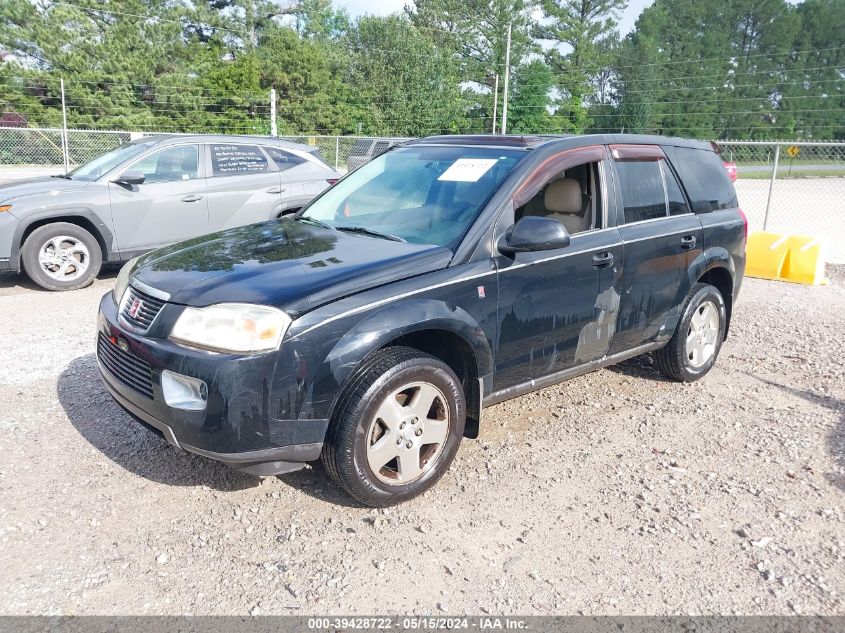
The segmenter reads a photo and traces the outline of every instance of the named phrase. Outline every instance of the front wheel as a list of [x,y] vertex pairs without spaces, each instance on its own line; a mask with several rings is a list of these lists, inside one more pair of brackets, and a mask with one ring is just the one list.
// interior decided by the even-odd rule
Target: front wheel
[[684,382],[693,382],[705,376],[715,363],[725,336],[726,318],[726,311],[724,299],[718,289],[708,284],[698,283],[693,288],[683,306],[681,319],[672,337],[667,345],[653,354],[657,368],[665,377]]
[[459,447],[465,424],[464,394],[459,379],[446,364],[432,356],[410,348],[390,347],[379,351],[363,365],[340,397],[330,424],[321,458],[329,474],[352,496],[365,505],[383,507],[411,499],[433,486],[448,469]]
[[102,264],[102,255],[99,244],[92,234],[78,225],[65,222],[59,222],[38,227],[29,235],[22,248],[22,261],[24,269],[32,281],[43,288],[54,291],[72,290],[82,288],[90,284],[99,272]]

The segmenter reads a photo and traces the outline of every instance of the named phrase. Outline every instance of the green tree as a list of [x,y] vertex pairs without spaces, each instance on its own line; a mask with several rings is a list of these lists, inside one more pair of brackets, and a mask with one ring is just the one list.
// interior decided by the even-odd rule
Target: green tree
[[793,52],[783,68],[790,78],[778,100],[780,123],[794,131],[794,136],[812,139],[845,140],[845,82],[842,78],[845,74],[845,5],[841,0],[806,0],[797,7],[796,13],[800,23],[793,47]]
[[366,16],[359,19],[350,30],[346,39],[348,63],[344,80],[350,89],[352,99],[361,114],[360,121],[361,133],[415,136],[436,133],[458,132],[464,129],[466,104],[461,94],[460,75],[450,51],[438,46],[427,33],[416,28],[406,18],[396,15],[385,17]]
[[546,58],[557,79],[560,95],[561,116],[568,116],[573,130],[583,131],[588,122],[588,110],[608,81],[608,67],[613,59],[613,42],[619,37],[616,30],[619,14],[626,6],[628,0],[544,0],[542,6],[546,19],[537,26],[536,33],[539,37],[550,42],[552,46],[546,54]]
[[510,71],[513,76],[531,54],[540,50],[531,33],[534,23],[532,13],[537,6],[536,0],[417,0],[414,7],[405,8],[413,24],[419,28],[428,31],[438,46],[453,52],[454,62],[459,70],[461,82],[471,82],[482,89],[467,88],[466,97],[475,101],[470,107],[473,124],[467,130],[476,132],[491,131],[495,75],[499,75],[499,103],[502,103],[508,27],[511,27]]
[[512,95],[509,101],[508,131],[514,133],[533,134],[557,132],[568,129],[566,120],[561,120],[552,116],[553,101],[551,93],[555,80],[553,72],[543,61],[536,59],[519,68],[514,78]]

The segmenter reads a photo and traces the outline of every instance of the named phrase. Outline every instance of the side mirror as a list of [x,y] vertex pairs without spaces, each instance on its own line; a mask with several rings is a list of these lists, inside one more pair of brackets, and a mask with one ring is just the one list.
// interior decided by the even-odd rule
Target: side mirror
[[134,170],[125,171],[112,181],[117,184],[129,186],[144,184],[145,176],[142,172]]
[[510,255],[520,252],[542,251],[563,248],[570,245],[570,235],[565,227],[559,222],[553,219],[539,216],[527,216],[522,218],[515,224],[508,229],[497,245],[500,252]]

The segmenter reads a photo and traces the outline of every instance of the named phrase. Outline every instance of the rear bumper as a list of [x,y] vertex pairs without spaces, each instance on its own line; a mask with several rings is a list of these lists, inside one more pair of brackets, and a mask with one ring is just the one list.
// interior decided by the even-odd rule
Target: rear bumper
[[[158,339],[147,339],[127,331],[117,324],[116,306],[109,292],[102,300],[98,324],[101,341],[98,345],[98,364],[101,377],[107,389],[116,402],[135,419],[177,448],[222,462],[240,471],[260,476],[280,474],[300,469],[305,463],[319,458],[328,420],[282,420],[271,417],[260,394],[266,393],[267,385],[264,379],[271,371],[275,358],[244,359],[198,353]],[[167,406],[162,395],[160,377],[165,368],[204,380],[208,384],[209,405],[205,411],[187,411]],[[144,360],[149,367],[150,389],[142,394],[127,381],[127,372],[138,372],[138,368],[122,369],[115,374],[112,352],[100,349],[100,345],[107,344],[102,338],[117,337],[127,344],[131,355]]]

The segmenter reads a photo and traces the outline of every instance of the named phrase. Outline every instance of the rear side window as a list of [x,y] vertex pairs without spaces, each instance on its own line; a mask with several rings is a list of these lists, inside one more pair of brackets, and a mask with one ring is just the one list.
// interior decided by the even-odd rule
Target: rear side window
[[270,156],[281,172],[303,163],[306,162],[306,159],[275,147],[264,147]]
[[267,172],[269,168],[267,159],[257,146],[230,144],[216,144],[211,146],[211,153],[213,176],[220,176],[241,175]]
[[667,216],[666,196],[661,171],[660,161],[654,160],[626,160],[615,163],[620,177],[621,192],[623,198],[625,222],[630,223]]
[[678,174],[690,200],[694,212],[703,212],[738,207],[736,193],[720,158],[713,151],[701,149],[669,146],[664,146],[664,150]]

